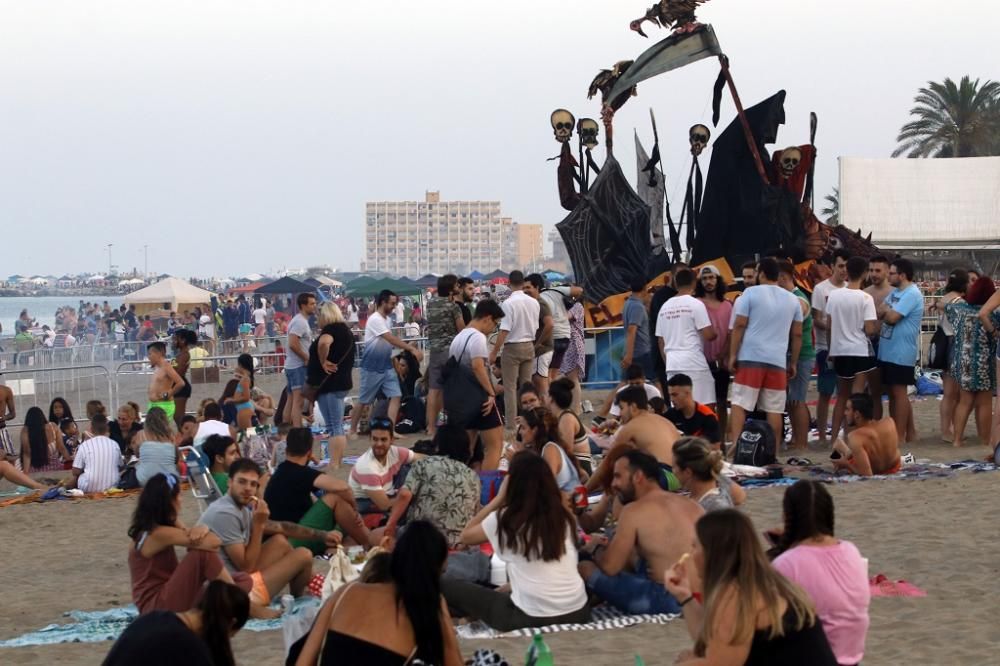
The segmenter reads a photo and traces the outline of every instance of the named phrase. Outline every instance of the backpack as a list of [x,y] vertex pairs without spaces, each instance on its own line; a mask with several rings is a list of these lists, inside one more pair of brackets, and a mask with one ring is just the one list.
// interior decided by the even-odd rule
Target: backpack
[[736,449],[733,464],[761,467],[776,463],[776,439],[772,427],[765,421],[751,419],[746,422],[736,442]]

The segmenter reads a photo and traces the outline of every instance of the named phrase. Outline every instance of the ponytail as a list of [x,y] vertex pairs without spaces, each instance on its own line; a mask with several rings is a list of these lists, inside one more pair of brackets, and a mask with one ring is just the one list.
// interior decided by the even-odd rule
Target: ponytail
[[439,664],[444,662],[444,649],[441,608],[440,574],[447,557],[447,542],[441,533],[428,521],[416,521],[409,524],[399,539],[392,553],[390,568],[396,591],[397,604],[403,606],[414,630],[417,649],[416,656],[429,664]]
[[217,580],[209,583],[202,597],[195,608],[201,613],[202,630],[201,637],[208,649],[215,666],[236,666],[230,643],[230,635],[243,627],[249,617],[250,603],[247,593],[237,586]]

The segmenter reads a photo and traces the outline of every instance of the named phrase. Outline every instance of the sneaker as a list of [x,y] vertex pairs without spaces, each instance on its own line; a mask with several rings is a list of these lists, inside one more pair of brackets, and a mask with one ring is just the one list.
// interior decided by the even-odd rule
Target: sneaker
[[583,413],[591,413],[593,410],[593,406],[591,400],[583,400],[581,404],[581,408]]

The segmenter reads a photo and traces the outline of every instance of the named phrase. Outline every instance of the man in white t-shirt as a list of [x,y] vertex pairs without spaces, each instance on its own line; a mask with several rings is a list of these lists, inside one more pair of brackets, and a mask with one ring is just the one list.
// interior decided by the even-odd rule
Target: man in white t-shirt
[[311,293],[300,293],[297,298],[298,312],[289,323],[287,331],[288,336],[284,369],[287,382],[288,395],[284,415],[284,422],[289,423],[294,427],[301,427],[304,409],[309,408],[304,403],[302,392],[306,382],[309,350],[313,337],[308,318],[316,312],[316,296]]
[[517,412],[517,391],[510,388],[520,386],[531,381],[535,359],[535,337],[538,329],[541,309],[538,301],[523,292],[525,280],[522,271],[515,270],[510,273],[509,282],[512,293],[501,305],[504,315],[498,336],[489,358],[490,366],[494,364],[498,355],[501,355],[501,368],[504,386],[508,388],[504,393],[505,403],[506,429],[512,436]]
[[873,297],[861,289],[868,270],[868,261],[862,257],[851,257],[847,263],[848,282],[846,288],[833,291],[827,299],[825,309],[829,324],[830,340],[829,354],[833,361],[838,380],[838,398],[834,409],[831,436],[834,440],[838,436],[843,419],[845,404],[852,394],[866,392],[867,374],[877,368],[870,339],[878,331],[879,323]]
[[91,420],[90,432],[94,435],[82,443],[77,450],[73,462],[72,475],[67,481],[64,487],[71,488],[75,487],[86,493],[104,492],[118,483],[120,476],[120,468],[122,461],[121,452],[117,443],[108,436],[109,431],[108,418],[103,414],[97,414]]
[[826,314],[826,304],[830,293],[845,286],[847,277],[846,265],[850,255],[846,250],[840,249],[834,252],[831,277],[817,284],[814,288],[811,300],[815,341],[817,372],[817,385],[818,397],[816,415],[817,426],[819,433],[819,442],[822,447],[826,441],[830,399],[837,390],[837,378],[836,373],[828,361],[829,351],[829,323]]
[[215,402],[211,402],[205,405],[203,412],[203,421],[198,424],[198,428],[193,440],[193,445],[197,447],[201,445],[209,436],[218,435],[229,437],[233,436],[229,425],[222,421],[222,411],[220,405]]
[[349,485],[357,503],[358,514],[379,513],[388,513],[389,517],[385,527],[385,535],[392,536],[399,521],[404,516],[412,497],[412,492],[403,486],[408,465],[425,457],[409,449],[393,445],[394,437],[393,421],[383,418],[372,419],[370,428],[371,448],[359,457],[349,476]]
[[692,379],[694,400],[714,409],[716,398],[714,379],[705,357],[703,342],[715,339],[718,335],[712,326],[705,304],[693,296],[696,282],[695,272],[683,268],[674,275],[674,285],[678,293],[663,305],[658,313],[656,331],[660,353],[664,357],[667,380],[677,374],[684,374]]
[[264,337],[266,333],[267,312],[265,307],[265,303],[262,299],[257,308],[252,312],[252,316],[255,326],[254,336],[258,338]]
[[407,342],[392,334],[390,317],[396,306],[398,296],[389,290],[382,290],[376,298],[376,309],[368,318],[365,325],[364,348],[359,367],[360,374],[359,405],[352,409],[351,430],[351,437],[356,438],[361,415],[375,400],[380,393],[389,400],[388,415],[394,424],[399,410],[402,392],[398,376],[392,362],[392,349],[398,348],[411,353],[419,363],[423,358],[422,352],[412,344]]

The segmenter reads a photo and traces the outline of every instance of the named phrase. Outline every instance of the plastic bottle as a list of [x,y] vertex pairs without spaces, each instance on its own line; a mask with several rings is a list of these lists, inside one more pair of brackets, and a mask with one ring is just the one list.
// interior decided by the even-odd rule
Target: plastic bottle
[[526,658],[526,666],[554,666],[552,654],[549,648],[543,640],[541,633],[535,633],[533,639],[532,644],[528,651]]
[[321,460],[330,460],[329,441],[328,436],[324,434],[320,440],[321,450]]

